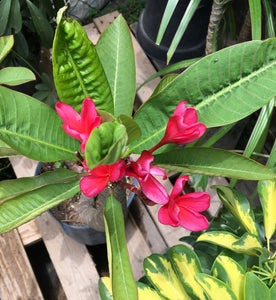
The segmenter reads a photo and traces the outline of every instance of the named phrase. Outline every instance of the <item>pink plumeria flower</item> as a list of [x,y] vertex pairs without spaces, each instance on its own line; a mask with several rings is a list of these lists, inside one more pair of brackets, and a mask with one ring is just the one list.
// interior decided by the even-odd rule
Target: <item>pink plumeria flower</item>
[[183,189],[185,184],[188,180],[188,176],[183,176],[178,178],[175,184],[171,193],[169,202],[165,205],[160,208],[158,215],[159,221],[163,224],[170,225],[174,227],[181,226],[191,231],[199,231],[204,230],[208,228],[208,221],[205,216],[198,213],[207,210],[210,204],[210,195],[205,192],[197,192],[181,195]]
[[[114,182],[121,179],[125,176],[126,163],[120,158],[117,162],[111,165],[101,165],[96,167],[89,171],[90,175],[86,176],[80,180],[80,188],[86,197],[93,197],[103,191],[107,186],[109,181]],[[88,170],[87,167],[86,165],[86,170]]]
[[148,151],[152,152],[164,145],[169,143],[182,144],[186,144],[194,141],[201,137],[206,131],[206,127],[203,123],[197,122],[198,119],[196,110],[192,107],[186,107],[186,101],[181,101],[177,106],[174,112],[172,117],[170,117],[166,128],[165,134],[161,141],[154,147]]
[[65,123],[61,126],[67,134],[76,139],[82,142],[80,146],[82,154],[84,152],[86,143],[91,133],[94,128],[99,126],[102,119],[99,115],[98,117],[96,109],[94,102],[88,97],[84,99],[82,105],[81,114],[74,110],[74,108],[67,104],[60,101],[56,103],[56,110],[61,118]]
[[166,190],[163,186],[154,176],[161,176],[166,180],[166,175],[165,171],[155,166],[150,165],[154,159],[153,155],[148,151],[144,150],[140,157],[136,162],[130,161],[130,163],[127,167],[126,171],[126,175],[131,176],[137,178],[142,190],[146,197],[156,203],[164,205],[168,202],[169,198],[168,194]]

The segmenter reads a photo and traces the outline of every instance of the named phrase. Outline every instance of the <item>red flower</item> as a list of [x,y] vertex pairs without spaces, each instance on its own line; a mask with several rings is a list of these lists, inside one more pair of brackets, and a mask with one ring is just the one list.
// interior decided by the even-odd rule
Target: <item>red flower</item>
[[184,105],[188,102],[182,100],[177,106],[174,112],[172,117],[170,117],[167,126],[164,137],[162,139],[158,144],[149,151],[152,152],[164,145],[169,143],[182,144],[186,144],[194,141],[201,137],[206,131],[206,127],[203,123],[197,122],[197,118],[198,119],[196,110],[192,107],[187,107]]
[[76,111],[69,105],[60,101],[56,103],[56,110],[61,118],[65,123],[61,126],[67,134],[76,139],[82,142],[80,147],[83,154],[84,152],[85,146],[88,139],[91,133],[94,128],[99,126],[102,119],[99,115],[98,117],[96,109],[94,102],[88,97],[84,99],[82,104],[81,115]]
[[86,197],[91,197],[95,196],[104,190],[107,186],[109,181],[113,182],[121,179],[125,176],[125,172],[126,164],[121,158],[117,162],[111,165],[102,165],[98,166],[91,170],[89,170],[90,175],[86,176],[80,180],[80,188]]
[[208,221],[205,216],[198,213],[207,210],[210,204],[210,195],[205,192],[198,192],[180,195],[182,191],[186,181],[188,180],[188,176],[183,176],[178,178],[175,184],[171,193],[169,202],[165,205],[160,208],[158,215],[159,221],[163,224],[170,225],[174,227],[181,226],[191,231],[200,231],[208,228]]
[[128,165],[126,171],[126,175],[131,176],[137,178],[142,190],[146,197],[156,203],[161,204],[165,204],[168,202],[169,198],[168,194],[166,190],[163,186],[154,176],[162,176],[166,180],[166,174],[163,170],[155,166],[150,165],[154,158],[152,154],[148,151],[143,151],[140,157],[136,162],[130,161],[130,165]]

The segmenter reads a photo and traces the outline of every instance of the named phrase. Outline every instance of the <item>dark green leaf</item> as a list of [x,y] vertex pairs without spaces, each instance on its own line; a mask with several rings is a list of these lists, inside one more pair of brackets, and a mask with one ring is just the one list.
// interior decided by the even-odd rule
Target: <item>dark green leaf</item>
[[94,101],[97,109],[104,110],[112,114],[114,113],[114,108],[112,95],[109,84],[93,43],[89,40],[85,31],[78,22],[72,19],[66,19],[62,18],[57,28],[54,41],[53,50],[53,71],[55,84],[60,100],[74,107],[79,113],[84,98],[89,97]]
[[20,4],[19,0],[13,0],[12,3],[10,10],[10,12],[8,22],[8,27],[14,29],[14,33],[16,34],[21,31],[22,25],[22,17],[20,9]]
[[11,4],[11,0],[2,0],[0,3],[0,36],[4,35],[8,22],[8,20],[10,12]]

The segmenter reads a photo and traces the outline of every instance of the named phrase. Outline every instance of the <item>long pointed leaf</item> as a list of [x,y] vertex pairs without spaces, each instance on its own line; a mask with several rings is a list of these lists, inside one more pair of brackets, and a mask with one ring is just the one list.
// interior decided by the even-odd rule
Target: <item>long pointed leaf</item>
[[8,201],[6,201],[0,205],[0,233],[3,233],[13,229],[33,219],[44,212],[57,205],[61,202],[71,197],[76,194],[79,190],[79,183],[78,179],[73,181],[64,183],[50,184],[37,189],[31,190],[30,191],[13,198]]
[[126,243],[125,233],[124,226],[124,219],[122,211],[121,205],[111,194],[107,199],[105,205],[104,215],[106,227],[107,240],[109,249],[109,266],[111,267],[110,271],[112,283],[112,294],[115,299],[121,299],[132,300],[138,299],[137,289],[136,284],[134,279],[129,261]]
[[153,163],[163,168],[171,170],[172,169],[176,171],[190,173],[204,174],[212,176],[221,176],[252,180],[263,180],[275,178],[276,174],[272,172],[267,168],[260,164],[248,158],[232,152],[213,148],[189,147],[190,148],[177,149],[155,155]]
[[101,35],[97,43],[96,49],[108,80],[109,82],[113,97],[114,105],[114,115],[117,116],[124,114],[128,116],[131,116],[133,108],[133,104],[135,96],[136,82],[136,75],[134,54],[131,36],[127,24],[121,14],[116,19]]
[[32,159],[40,161],[54,161],[63,159],[72,160],[76,158],[74,152],[79,150],[80,143],[66,134],[62,128],[62,121],[54,110],[40,101],[28,96],[0,86],[0,138],[11,147],[18,152]]
[[261,40],[262,19],[261,1],[262,0],[249,0],[249,7],[250,9],[251,23],[252,39],[255,40]]
[[1,140],[0,141],[0,158],[8,157],[11,156],[15,156],[20,155],[19,153],[10,147],[5,143]]
[[271,100],[276,93],[276,39],[272,38],[265,41],[253,41],[229,47],[207,56],[195,63],[156,93],[155,91],[150,99],[137,111],[134,117],[136,121],[142,130],[142,137],[132,145],[132,152],[139,153],[143,150],[152,147],[160,141],[164,134],[169,117],[171,117],[177,105],[180,101],[185,100],[191,105],[195,107],[198,113],[199,121],[203,122],[207,127],[212,127],[221,126],[235,122],[244,118],[260,108]]
[[104,110],[112,114],[114,113],[113,100],[109,84],[93,43],[89,40],[85,31],[79,23],[72,19],[61,18],[56,31],[53,48],[53,71],[55,84],[60,100],[72,106],[78,111],[80,112],[82,102],[85,97],[89,97],[94,101],[96,108]]

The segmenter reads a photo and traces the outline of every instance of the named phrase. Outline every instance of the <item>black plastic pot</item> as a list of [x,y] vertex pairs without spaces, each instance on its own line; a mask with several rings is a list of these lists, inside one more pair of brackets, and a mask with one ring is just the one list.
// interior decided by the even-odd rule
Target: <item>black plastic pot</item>
[[[82,244],[84,244],[92,246],[98,245],[106,243],[106,239],[105,232],[99,231],[96,230],[87,225],[79,226],[71,225],[63,222],[59,220],[49,211],[47,212],[59,223],[66,234],[73,239],[78,242]],[[127,201],[127,206],[128,208],[133,199],[135,194],[131,192]],[[35,174],[35,176],[39,175],[43,163],[41,162],[40,162],[37,167]],[[134,184],[138,184],[137,180],[135,178],[134,180]]]
[[[147,55],[159,62],[166,65],[167,57],[167,52],[183,16],[190,0],[183,0],[179,1],[166,30],[160,45],[155,44],[159,28],[168,0],[148,0],[144,9],[139,19],[137,31],[137,39]],[[187,59],[204,56],[206,38],[212,5],[213,0],[202,0],[198,7],[187,28],[172,58],[171,63]]]

